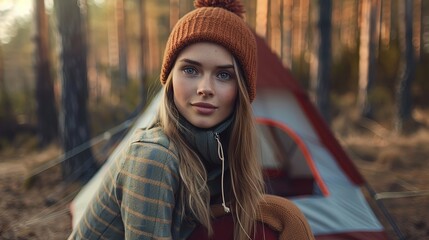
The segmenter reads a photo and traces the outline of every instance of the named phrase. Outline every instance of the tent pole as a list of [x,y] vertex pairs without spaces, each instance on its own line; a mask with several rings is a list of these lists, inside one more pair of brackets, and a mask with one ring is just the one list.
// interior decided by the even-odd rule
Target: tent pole
[[406,239],[404,235],[397,224],[396,223],[392,216],[387,209],[382,201],[382,199],[379,199],[375,198],[376,194],[377,194],[373,189],[368,183],[365,183],[365,186],[370,195],[377,205],[377,206],[381,211],[385,217],[386,219],[392,227],[397,236],[399,240],[404,240]]

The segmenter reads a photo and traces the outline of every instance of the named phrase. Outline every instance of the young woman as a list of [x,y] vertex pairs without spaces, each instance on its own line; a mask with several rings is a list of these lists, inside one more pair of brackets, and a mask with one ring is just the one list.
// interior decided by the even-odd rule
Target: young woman
[[213,235],[212,224],[213,217],[212,210],[218,206],[227,214],[231,214],[234,220],[234,239],[252,239],[259,202],[263,195],[263,183],[255,139],[255,128],[251,107],[251,103],[255,97],[256,65],[256,43],[253,34],[242,17],[243,9],[239,2],[231,0],[200,0],[195,3],[196,9],[180,19],[170,35],[165,52],[160,79],[164,87],[164,95],[155,124],[151,127],[136,132],[128,147],[113,165],[79,223],[71,235],[70,239],[185,239],[189,237],[197,226],[203,226],[209,235]]

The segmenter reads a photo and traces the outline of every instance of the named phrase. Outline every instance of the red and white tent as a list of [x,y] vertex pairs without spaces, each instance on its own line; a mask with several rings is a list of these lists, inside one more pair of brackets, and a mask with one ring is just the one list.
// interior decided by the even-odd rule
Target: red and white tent
[[[294,202],[301,210],[307,218],[316,239],[343,239],[378,240],[388,239],[383,227],[377,219],[365,198],[361,190],[364,180],[359,173],[315,108],[310,101],[307,94],[294,79],[289,70],[284,67],[279,59],[269,48],[263,39],[257,36],[258,50],[258,64],[257,95],[253,104],[254,114],[257,120],[261,146],[261,155],[267,182],[267,188],[269,193],[286,197]],[[155,115],[160,98],[159,93],[141,116],[125,138],[119,145],[96,175],[81,191],[71,204],[71,210],[73,218],[73,226],[75,226],[106,171],[114,158],[125,145],[132,132],[137,128],[147,126]]]
[[268,190],[275,194],[285,196],[297,204],[308,220],[316,239],[358,239],[362,240],[387,239],[384,229],[369,206],[361,190],[364,180],[348,156],[339,144],[319,113],[309,99],[307,94],[294,79],[289,70],[284,67],[279,59],[269,48],[263,39],[257,37],[258,47],[258,63],[257,96],[253,104],[255,116],[258,120],[262,146],[262,160],[268,180]]

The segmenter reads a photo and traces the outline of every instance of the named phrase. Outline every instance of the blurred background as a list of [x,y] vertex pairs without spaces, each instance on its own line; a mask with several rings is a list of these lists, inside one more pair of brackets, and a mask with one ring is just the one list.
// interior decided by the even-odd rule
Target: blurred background
[[[0,211],[17,208],[26,211],[34,222],[47,215],[36,215],[38,204],[46,208],[71,193],[70,183],[88,181],[116,143],[110,137],[120,136],[128,125],[160,89],[159,74],[165,44],[170,31],[179,18],[194,8],[192,0],[0,0],[0,175],[3,192],[14,195],[11,199],[23,198],[19,204],[2,198]],[[422,149],[429,139],[428,128],[429,120],[429,2],[424,0],[242,0],[246,10],[245,19],[254,31],[263,37],[308,94],[343,145],[347,149],[369,180],[393,170],[413,170],[412,176],[400,177],[405,184],[399,184],[397,175],[380,187],[382,191],[395,188],[418,189],[427,182],[409,183],[428,166],[427,152]],[[5,211],[0,219],[0,239],[18,239],[17,234],[25,229],[23,237],[39,236],[27,226],[18,228],[5,218]],[[421,218],[403,223],[410,236],[419,229],[429,235],[429,228]],[[66,214],[67,210],[59,205],[58,209],[48,212]],[[38,201],[32,191],[45,193]],[[61,229],[67,233],[69,227],[65,219]],[[418,164],[410,164],[409,158],[418,159]],[[367,169],[375,169],[374,164],[382,169],[375,172]],[[17,213],[8,212],[10,220]],[[86,167],[82,170],[76,171],[83,163]],[[60,164],[57,170],[50,169]],[[26,177],[16,179],[19,174]]]
[[[97,134],[122,120],[139,106],[143,106],[158,88],[158,76],[164,48],[170,29],[178,18],[194,8],[191,0],[162,0],[158,1],[118,0],[113,1],[95,0],[79,0],[72,3],[58,3],[56,12],[53,0],[0,0],[0,7],[0,110],[0,146],[4,147],[24,132],[45,131],[43,126],[37,127],[39,118],[61,111],[62,77],[62,59],[78,58],[81,62],[71,63],[82,69],[82,87],[76,90],[84,93],[90,114],[88,121],[97,123],[90,126],[92,134]],[[409,119],[414,109],[426,109],[428,104],[429,81],[424,81],[428,75],[429,33],[429,4],[421,0],[400,1],[390,0],[353,0],[329,1],[320,8],[318,1],[302,0],[244,0],[247,22],[259,35],[264,36],[272,49],[293,73],[297,81],[317,100],[317,82],[325,82],[329,108],[320,108],[328,122],[337,116],[345,103],[358,110],[362,116],[376,120],[387,128],[394,128],[394,117]],[[397,113],[402,98],[409,98],[405,108],[404,113]],[[43,142],[50,142],[50,136],[41,136]],[[61,55],[63,47],[72,56]],[[37,111],[39,105],[52,110]]]

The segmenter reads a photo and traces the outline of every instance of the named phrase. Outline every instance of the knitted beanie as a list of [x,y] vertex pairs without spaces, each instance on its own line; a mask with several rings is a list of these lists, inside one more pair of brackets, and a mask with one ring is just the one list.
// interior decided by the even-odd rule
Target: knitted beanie
[[254,99],[256,94],[255,83],[256,85],[256,40],[251,30],[244,20],[242,15],[244,11],[243,5],[237,0],[196,0],[193,5],[197,8],[181,18],[174,27],[168,39],[164,54],[160,78],[161,83],[165,84],[176,60],[179,54],[185,47],[198,42],[210,42],[218,44],[230,51],[237,61],[243,72],[249,96],[251,103]]

